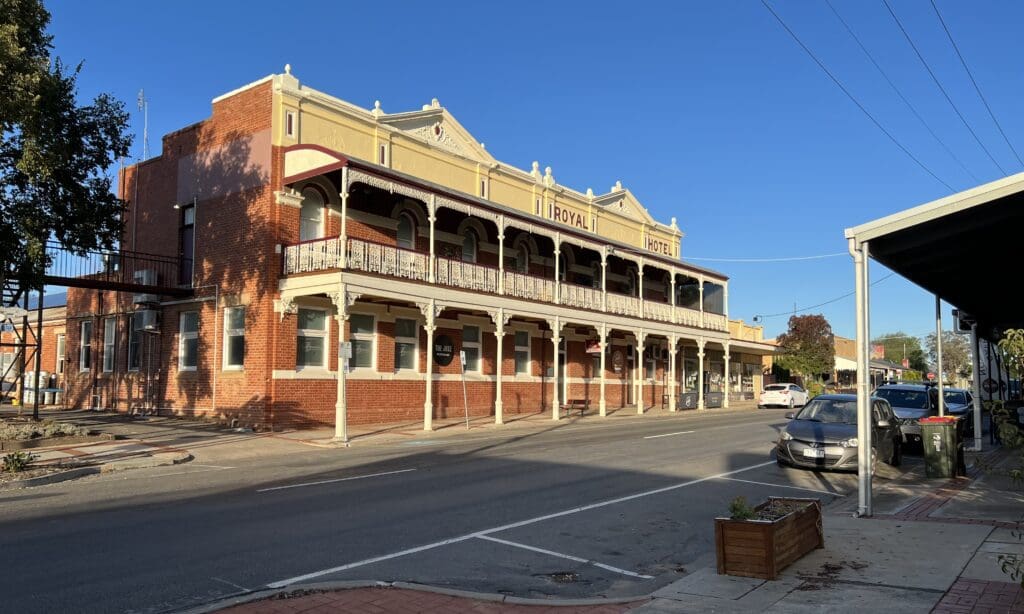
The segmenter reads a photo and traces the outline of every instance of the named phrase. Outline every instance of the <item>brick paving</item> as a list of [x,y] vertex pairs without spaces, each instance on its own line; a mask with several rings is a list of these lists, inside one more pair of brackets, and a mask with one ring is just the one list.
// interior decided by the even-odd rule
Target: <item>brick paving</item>
[[220,614],[307,614],[350,613],[371,614],[400,613],[458,614],[462,613],[489,614],[619,614],[637,606],[643,602],[586,606],[556,606],[508,604],[406,589],[386,588],[363,588],[326,592],[307,593],[288,598],[272,598],[239,605],[220,610]]
[[1017,583],[986,581],[961,578],[957,580],[932,611],[932,614],[1024,614],[1024,589]]

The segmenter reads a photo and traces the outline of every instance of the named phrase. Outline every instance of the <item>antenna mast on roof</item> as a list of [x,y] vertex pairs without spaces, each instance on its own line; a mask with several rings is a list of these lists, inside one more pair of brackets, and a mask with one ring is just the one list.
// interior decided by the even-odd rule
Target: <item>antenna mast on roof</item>
[[145,97],[143,89],[140,89],[137,98],[138,110],[143,111],[144,117],[143,144],[143,161],[149,158],[148,124],[148,101]]

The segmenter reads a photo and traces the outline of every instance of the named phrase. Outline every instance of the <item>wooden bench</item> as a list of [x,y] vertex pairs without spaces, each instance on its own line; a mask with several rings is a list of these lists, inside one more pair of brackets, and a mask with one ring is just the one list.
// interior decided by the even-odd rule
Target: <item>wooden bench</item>
[[589,399],[570,399],[560,404],[560,410],[566,412],[567,415],[575,410],[579,410],[582,417],[589,408],[590,403]]

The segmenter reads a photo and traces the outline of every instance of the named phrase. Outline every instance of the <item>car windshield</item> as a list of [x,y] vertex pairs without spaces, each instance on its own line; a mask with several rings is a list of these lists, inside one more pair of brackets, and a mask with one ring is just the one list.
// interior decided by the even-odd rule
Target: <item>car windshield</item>
[[829,423],[856,424],[856,400],[813,399],[796,415],[796,419]]
[[896,407],[914,409],[928,409],[928,403],[927,395],[925,391],[898,389],[892,388],[881,388],[876,391],[874,395],[887,400],[892,407]]
[[961,392],[951,391],[945,391],[944,394],[944,399],[945,403],[950,404],[955,404],[966,405],[967,403],[965,393]]
[[766,386],[765,391],[780,391],[785,390],[788,388],[786,386],[782,385],[768,385],[770,386]]

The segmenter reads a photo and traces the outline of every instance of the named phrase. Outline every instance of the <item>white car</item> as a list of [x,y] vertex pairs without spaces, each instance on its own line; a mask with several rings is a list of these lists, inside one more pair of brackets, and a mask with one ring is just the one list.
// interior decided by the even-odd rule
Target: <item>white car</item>
[[801,407],[807,403],[809,396],[806,390],[795,384],[789,383],[781,383],[775,384],[767,385],[759,397],[758,408],[764,408],[768,406],[782,406],[790,408]]

